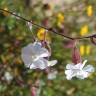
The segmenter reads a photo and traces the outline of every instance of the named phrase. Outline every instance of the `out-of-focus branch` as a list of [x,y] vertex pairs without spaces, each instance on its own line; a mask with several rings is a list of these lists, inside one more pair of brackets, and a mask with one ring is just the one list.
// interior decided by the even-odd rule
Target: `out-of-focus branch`
[[48,31],[52,32],[56,34],[64,37],[68,39],[74,40],[75,39],[79,39],[77,40],[82,39],[94,37],[94,35],[96,35],[96,34],[89,35],[90,36],[78,37],[73,37],[67,36],[56,31],[51,28],[48,28],[44,26],[37,24],[33,22],[32,21],[25,18],[23,18],[23,17],[18,15],[13,12],[5,10],[1,8],[0,9],[0,10],[6,12],[10,14],[23,20],[27,22],[33,23],[31,24],[37,27],[46,29]]

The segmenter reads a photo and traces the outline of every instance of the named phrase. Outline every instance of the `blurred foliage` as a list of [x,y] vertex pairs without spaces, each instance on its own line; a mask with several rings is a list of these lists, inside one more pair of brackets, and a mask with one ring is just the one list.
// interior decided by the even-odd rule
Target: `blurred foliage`
[[[42,36],[38,32],[40,32],[44,29],[37,28],[36,26],[32,26],[31,32],[26,24],[27,22],[24,21],[19,18],[17,18],[5,12],[0,11],[0,96],[31,96],[31,87],[33,86],[37,86],[38,96],[96,96],[96,73],[92,74],[88,79],[82,80],[74,79],[70,81],[66,80],[65,76],[64,71],[66,64],[71,63],[71,51],[73,50],[65,48],[66,45],[68,41],[69,40],[57,35],[50,32],[48,34],[48,40],[50,35],[50,39],[52,50],[52,55],[50,59],[55,58],[58,60],[58,64],[53,68],[58,71],[57,77],[53,80],[49,80],[47,79],[47,75],[45,71],[36,70],[32,70],[26,69],[21,59],[21,49],[29,43],[33,42],[34,35],[35,36],[37,36],[37,32],[38,33],[41,40]],[[74,37],[77,36],[83,36],[95,33],[96,29],[96,0],[44,0],[0,0],[0,8],[14,12],[16,14],[33,21],[34,22],[45,26],[49,28],[52,28],[58,32],[59,32],[66,35]],[[83,59],[88,59],[88,63],[93,64],[94,68],[96,65],[96,51],[95,46],[92,45],[90,41],[85,39],[86,40],[81,40],[79,44],[78,43],[78,48],[80,48],[80,52],[81,54]],[[7,75],[5,75],[6,73],[7,71]]]

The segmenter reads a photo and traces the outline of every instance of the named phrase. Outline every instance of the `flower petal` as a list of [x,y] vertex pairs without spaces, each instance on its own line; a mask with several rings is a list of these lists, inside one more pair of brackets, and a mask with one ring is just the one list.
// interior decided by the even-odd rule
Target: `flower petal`
[[70,70],[65,70],[65,74],[68,75],[72,75],[73,72]]
[[88,77],[89,75],[89,73],[84,71],[81,71],[77,72],[77,73],[76,77],[80,79],[83,79]]
[[77,70],[81,69],[82,65],[83,64],[79,63],[75,65],[74,68],[75,69],[79,69]]
[[54,66],[57,62],[57,60],[51,60],[53,61],[48,61],[48,66]]
[[31,68],[29,69],[36,69],[36,67],[33,62],[29,67]]
[[66,78],[67,80],[71,80],[72,78],[72,76],[67,75]]
[[32,60],[31,56],[22,54],[21,56],[24,63],[26,67],[29,67],[32,62]]
[[21,53],[21,57],[23,61],[27,68],[28,66],[29,68],[29,66],[33,61],[32,56],[34,56],[34,53],[32,51],[32,43],[30,43],[30,44],[22,49]]
[[48,63],[47,60],[46,60],[43,58],[39,58],[39,59],[33,62],[32,65],[31,67],[30,65],[30,69],[34,69],[38,68],[42,70],[48,67]]
[[33,48],[33,44],[31,43],[29,44],[25,47],[22,49],[22,54],[25,55],[30,55],[30,56],[34,55],[34,50],[32,50]]
[[73,78],[71,77],[75,77],[73,75],[73,71],[71,70],[65,70],[65,72],[67,80],[71,80]]
[[49,57],[50,55],[50,54],[47,49],[43,48],[40,49],[42,50],[38,50],[37,54],[41,57]]
[[39,59],[35,61],[31,64],[30,69],[34,69],[38,68],[42,70],[47,68],[47,67],[55,65],[57,62],[57,60],[55,60],[49,61],[43,58],[39,58]]
[[75,65],[73,64],[67,64],[66,67],[66,69],[73,69]]
[[43,57],[47,57],[51,55],[50,54],[48,50],[46,48],[42,47],[41,43],[39,42],[35,42],[33,45],[33,50],[37,56]]
[[88,65],[82,69],[85,71],[88,72],[94,72],[95,70],[93,66],[92,65]]

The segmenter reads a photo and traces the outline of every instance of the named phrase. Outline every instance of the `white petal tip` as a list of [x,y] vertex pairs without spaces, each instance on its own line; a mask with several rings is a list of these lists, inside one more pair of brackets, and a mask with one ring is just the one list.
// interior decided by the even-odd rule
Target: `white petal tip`
[[49,62],[48,66],[55,66],[53,65],[57,64],[57,60],[53,60],[51,61],[47,61]]

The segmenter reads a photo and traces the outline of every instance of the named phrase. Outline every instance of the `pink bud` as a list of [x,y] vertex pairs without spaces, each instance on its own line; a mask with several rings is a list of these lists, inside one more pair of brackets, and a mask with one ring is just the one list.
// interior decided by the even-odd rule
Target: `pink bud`
[[79,50],[75,47],[74,47],[72,55],[72,62],[75,64],[77,64],[81,62],[82,60],[81,61],[81,56]]
[[64,46],[67,48],[74,48],[76,40],[71,40]]
[[31,96],[36,96],[36,89],[37,88],[33,87],[31,89]]

